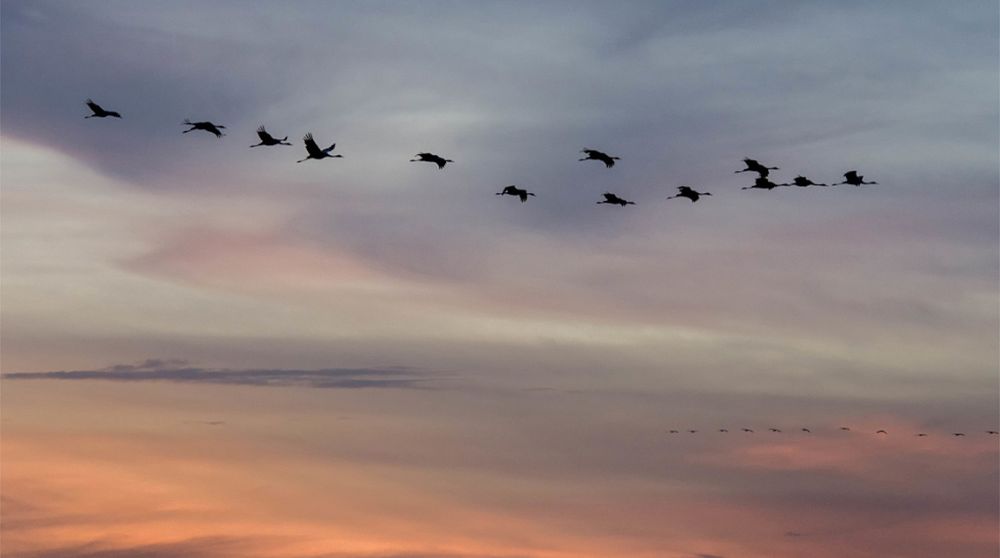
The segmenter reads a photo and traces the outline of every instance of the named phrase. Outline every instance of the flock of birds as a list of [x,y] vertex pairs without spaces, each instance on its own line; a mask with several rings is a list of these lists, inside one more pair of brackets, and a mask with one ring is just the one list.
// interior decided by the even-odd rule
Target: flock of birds
[[[770,170],[778,170],[778,167],[768,167],[754,159],[744,158],[745,168],[734,173],[754,172],[758,174],[753,185],[742,188],[743,190],[752,189],[772,190],[779,187],[796,187],[850,185],[857,186],[878,184],[873,181],[866,181],[855,169],[844,173],[844,181],[832,184],[818,183],[800,174],[791,183],[775,183],[769,179]],[[300,163],[310,159],[319,160],[327,158],[343,158],[342,154],[333,154],[336,144],[334,143],[325,148],[321,148],[310,132],[302,138],[307,156],[296,163]],[[226,127],[209,121],[193,122],[185,119],[183,124],[190,127],[182,132],[203,131],[220,138],[226,135],[223,131]],[[279,139],[270,134],[263,125],[256,129],[260,142],[248,147],[252,148],[262,146],[291,146],[287,136]],[[595,149],[586,148],[580,151],[586,155],[578,161],[601,161],[608,168],[612,168],[620,158]],[[427,162],[435,164],[440,169],[444,169],[447,164],[455,161],[428,152],[416,154],[410,162]],[[685,198],[695,203],[703,196],[712,196],[710,192],[699,192],[687,185],[678,186],[678,193],[666,199]],[[115,111],[106,110],[91,99],[87,99],[86,104],[92,112],[87,118],[121,118],[121,114]],[[536,194],[510,184],[495,195],[517,197],[523,203]],[[620,206],[637,205],[634,201],[627,200],[612,192],[604,192],[602,200],[595,203]]]
[[[878,184],[873,181],[867,181],[855,169],[844,173],[844,181],[835,184],[818,183],[802,175],[796,176],[791,183],[775,183],[770,178],[770,172],[779,167],[769,167],[754,159],[744,158],[745,169],[733,171],[737,174],[749,172],[758,174],[753,185],[742,188],[744,190],[753,189],[772,190],[779,187],[822,187],[844,185],[860,186]],[[335,142],[322,149],[310,132],[302,138],[307,156],[296,163],[301,163],[311,159],[342,158],[342,154],[334,154]],[[194,122],[185,119],[183,124],[190,127],[182,132],[203,131],[214,135],[218,138],[225,136],[225,126],[208,121]],[[580,152],[586,155],[578,161],[601,161],[610,170],[620,158],[595,149],[586,148]],[[256,129],[260,142],[248,147],[273,146],[291,146],[287,136],[279,139],[270,134],[263,125]],[[426,162],[435,164],[441,170],[454,161],[429,152],[415,154],[411,162]],[[121,118],[120,113],[105,109],[92,100],[88,98],[86,102],[92,113],[84,118]],[[699,192],[689,186],[683,185],[678,187],[678,193],[666,199],[685,198],[696,203],[702,196],[711,196],[711,192]],[[523,203],[536,194],[510,184],[495,195],[517,197]],[[637,203],[625,199],[612,192],[605,192],[602,200],[595,203],[625,207]],[[779,434],[783,432],[780,428],[770,427],[768,432]],[[885,429],[874,431],[874,435],[889,435]],[[756,433],[752,428],[740,428],[746,434]],[[963,437],[967,435],[962,432],[953,432],[952,437]],[[811,434],[810,428],[799,428],[800,433]],[[917,432],[914,437],[925,437],[929,435],[924,432]],[[985,434],[998,435],[998,431],[988,429]],[[851,431],[850,427],[843,426],[838,429],[845,432]],[[679,434],[682,430],[670,429],[669,434]],[[684,431],[695,435],[700,430],[691,429]],[[717,433],[729,433],[728,429],[720,428]]]
[[[771,427],[766,430],[771,433],[780,434],[784,432],[782,429]],[[752,434],[756,432],[754,429],[744,427],[739,430],[746,434]],[[965,437],[967,433],[961,432],[953,432],[950,436],[957,437]],[[812,430],[808,428],[799,428],[799,432],[806,434],[812,434]],[[887,431],[883,429],[879,429],[874,432],[875,435],[888,435]],[[837,431],[846,432],[851,432],[852,428],[845,426],[841,426]],[[993,430],[987,430],[983,432],[989,435],[1000,435],[1000,432]],[[913,435],[916,437],[926,437],[930,434],[923,432],[918,432]],[[669,429],[668,434],[679,434],[683,431],[675,429]],[[691,434],[695,434],[700,431],[696,429],[690,429],[683,432]],[[716,431],[719,433],[729,433],[729,429],[721,428]]]

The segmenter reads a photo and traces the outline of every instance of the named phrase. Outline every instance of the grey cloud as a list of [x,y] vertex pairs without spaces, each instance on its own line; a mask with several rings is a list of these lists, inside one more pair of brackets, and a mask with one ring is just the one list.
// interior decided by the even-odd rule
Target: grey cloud
[[238,539],[227,537],[199,537],[176,542],[129,546],[117,545],[109,541],[95,541],[85,544],[59,547],[42,550],[19,552],[4,552],[12,558],[216,558],[252,556],[254,541],[247,539]]
[[136,365],[120,364],[97,370],[87,370],[11,373],[3,374],[5,380],[101,380],[127,382],[157,381],[229,385],[242,385],[268,387],[293,387],[350,389],[367,388],[403,388],[416,389],[425,387],[435,376],[426,371],[402,367],[386,368],[329,368],[305,370],[289,369],[215,369],[187,366],[186,361],[169,359],[149,359]]

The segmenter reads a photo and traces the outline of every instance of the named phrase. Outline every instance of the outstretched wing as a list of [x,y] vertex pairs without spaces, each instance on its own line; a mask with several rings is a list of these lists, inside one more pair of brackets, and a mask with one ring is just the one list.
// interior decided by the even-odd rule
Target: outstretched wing
[[854,180],[858,178],[858,174],[856,170],[852,170],[845,173],[844,175],[847,180]]
[[310,157],[318,158],[322,158],[323,152],[319,148],[314,139],[311,133],[308,133],[303,137],[306,150]]
[[87,106],[91,109],[94,114],[100,114],[104,112],[104,109],[97,104],[92,99],[88,98],[86,101]]
[[602,194],[606,202],[614,203],[618,203],[618,198],[615,194],[606,192]]
[[329,153],[335,149],[336,143],[334,143],[330,145],[330,146],[323,150],[324,153]]
[[261,140],[261,141],[266,143],[274,141],[274,138],[266,131],[264,126],[260,126],[257,130],[257,134]]

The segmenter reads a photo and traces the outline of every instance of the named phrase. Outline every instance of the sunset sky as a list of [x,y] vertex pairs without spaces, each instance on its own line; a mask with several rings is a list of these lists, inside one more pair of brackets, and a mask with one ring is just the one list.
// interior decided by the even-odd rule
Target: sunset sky
[[[2,312],[2,553],[13,558],[557,558],[584,557],[747,558],[990,557],[1000,552],[1000,463],[998,377],[1000,322],[1000,9],[996,2],[416,2],[4,1],[0,13],[0,244]],[[774,181],[838,182],[853,168],[878,185],[747,190],[753,173],[736,174],[746,156],[776,167]],[[298,163],[307,131],[344,158]],[[184,119],[225,124],[226,137],[182,132]],[[260,125],[294,145],[250,149]],[[695,203],[667,199],[682,183],[713,194]],[[615,168],[579,159],[585,147],[621,156]],[[408,160],[425,150],[456,160],[444,169]],[[527,203],[493,195],[511,183],[536,193]],[[124,118],[85,119],[87,97]],[[638,203],[626,208],[595,204],[607,190]]]

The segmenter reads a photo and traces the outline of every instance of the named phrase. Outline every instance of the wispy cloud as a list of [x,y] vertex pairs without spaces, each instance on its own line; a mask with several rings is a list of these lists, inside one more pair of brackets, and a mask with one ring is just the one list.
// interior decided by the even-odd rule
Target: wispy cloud
[[186,361],[178,359],[148,359],[138,364],[117,364],[102,369],[16,373],[3,374],[3,379],[22,380],[101,380],[126,382],[155,381],[272,387],[342,388],[348,389],[365,388],[426,388],[426,382],[432,380],[432,374],[427,371],[404,367],[370,368],[273,369],[217,369],[192,366]]

